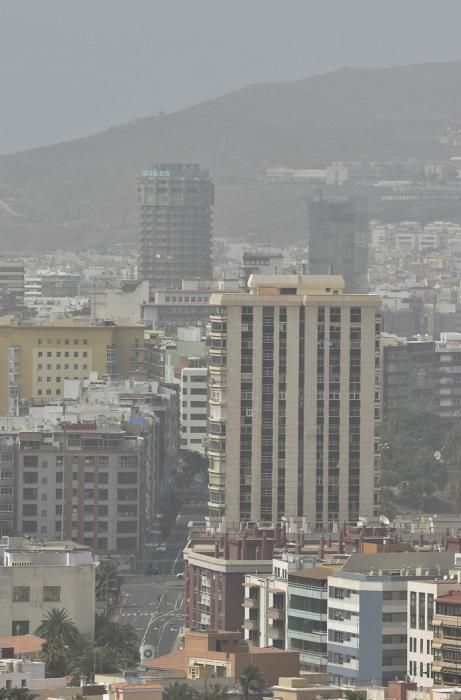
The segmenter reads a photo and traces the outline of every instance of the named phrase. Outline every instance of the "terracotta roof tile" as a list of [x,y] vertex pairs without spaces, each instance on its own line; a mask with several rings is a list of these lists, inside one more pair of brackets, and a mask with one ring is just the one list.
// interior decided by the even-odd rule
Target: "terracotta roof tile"
[[5,636],[0,638],[0,646],[7,647],[13,647],[15,654],[28,654],[37,653],[41,650],[44,640],[32,634],[24,634],[26,635]]
[[179,650],[153,659],[149,661],[143,661],[142,665],[148,668],[152,668],[170,670],[175,670],[186,671],[186,655],[185,650]]

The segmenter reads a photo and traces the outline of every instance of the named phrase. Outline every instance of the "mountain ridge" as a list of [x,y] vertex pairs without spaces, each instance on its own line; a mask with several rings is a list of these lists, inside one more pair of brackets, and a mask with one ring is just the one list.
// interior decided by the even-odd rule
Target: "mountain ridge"
[[343,68],[332,72],[288,82],[255,84],[171,113],[137,119],[82,138],[0,156],[0,203],[0,241],[4,248],[15,246],[23,250],[104,245],[117,240],[136,241],[135,177],[154,161],[196,161],[211,169],[216,185],[215,235],[241,238],[251,234],[271,241],[300,239],[305,234],[305,189],[299,187],[267,186],[257,180],[267,167],[319,167],[333,160],[373,160],[446,157],[448,152],[436,139],[442,128],[453,121],[461,122],[461,100],[455,89],[461,78],[461,61],[386,68]]

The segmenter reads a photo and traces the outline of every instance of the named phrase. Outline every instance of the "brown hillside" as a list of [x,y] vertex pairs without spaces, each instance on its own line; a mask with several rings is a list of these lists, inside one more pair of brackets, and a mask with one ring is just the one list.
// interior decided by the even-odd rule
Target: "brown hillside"
[[269,186],[259,183],[256,178],[269,166],[316,167],[335,159],[403,159],[407,157],[440,157],[451,155],[438,143],[437,136],[445,125],[454,122],[461,113],[461,101],[457,89],[461,79],[461,62],[380,69],[346,69],[296,82],[255,85],[194,106],[181,112],[138,120],[129,124],[112,128],[93,136],[0,158],[0,241],[4,248],[25,248],[75,247],[102,244],[117,240],[136,240],[135,176],[153,161],[197,161],[211,168],[216,184],[215,234],[241,238],[252,232],[260,240],[299,239],[305,231],[305,192],[303,187]]

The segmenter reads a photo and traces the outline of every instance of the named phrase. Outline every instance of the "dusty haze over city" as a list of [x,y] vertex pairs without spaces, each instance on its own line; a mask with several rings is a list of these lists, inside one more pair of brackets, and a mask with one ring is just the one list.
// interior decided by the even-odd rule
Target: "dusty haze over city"
[[9,153],[83,136],[141,117],[174,111],[254,83],[296,80],[344,67],[379,67],[459,59],[460,3],[454,0],[437,3],[430,0],[347,0],[191,0],[66,0],[0,0],[0,153]]

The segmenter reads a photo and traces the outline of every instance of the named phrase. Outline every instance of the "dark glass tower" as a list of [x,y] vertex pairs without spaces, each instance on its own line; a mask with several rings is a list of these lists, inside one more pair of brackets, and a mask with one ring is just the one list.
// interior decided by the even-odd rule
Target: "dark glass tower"
[[180,289],[183,280],[212,280],[211,243],[212,219],[212,208],[214,201],[214,187],[207,171],[201,170],[198,164],[154,164],[151,169],[145,170],[137,182],[137,190],[141,240],[139,270],[141,279],[150,281],[151,289]]
[[336,200],[319,198],[308,201],[309,233],[309,274],[338,274],[344,277],[346,292],[366,292],[368,288],[368,254],[369,224],[366,200],[362,199],[352,199]]

